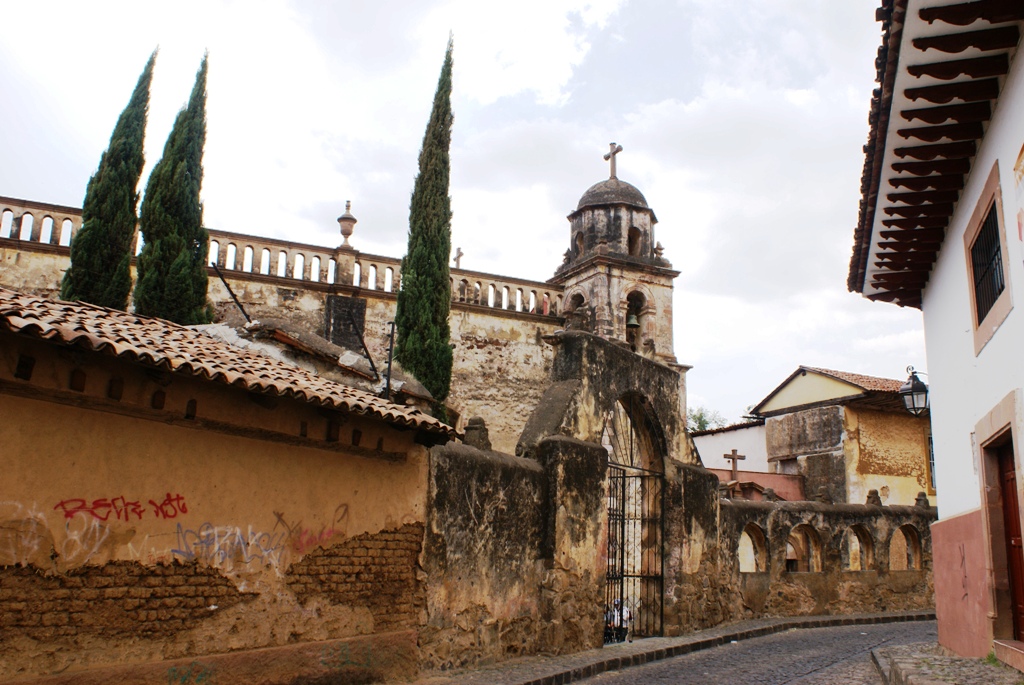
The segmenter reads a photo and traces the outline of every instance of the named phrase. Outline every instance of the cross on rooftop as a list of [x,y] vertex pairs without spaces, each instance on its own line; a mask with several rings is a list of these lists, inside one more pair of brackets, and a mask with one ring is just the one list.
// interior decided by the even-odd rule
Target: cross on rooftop
[[457,247],[456,252],[454,256],[455,266],[456,268],[460,268],[461,259],[464,255],[463,250],[462,252],[461,247]]
[[609,144],[610,148],[610,152],[604,155],[605,161],[610,161],[610,179],[617,179],[616,172],[616,155],[623,150],[622,146],[613,142]]
[[746,455],[741,455],[737,453],[737,449],[733,448],[730,454],[723,455],[725,459],[732,461],[731,481],[738,481],[738,460],[742,460],[746,459]]

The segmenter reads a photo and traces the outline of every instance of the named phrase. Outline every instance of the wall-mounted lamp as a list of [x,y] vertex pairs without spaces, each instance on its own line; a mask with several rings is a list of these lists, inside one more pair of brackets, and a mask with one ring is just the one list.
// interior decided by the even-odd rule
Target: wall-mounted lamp
[[928,387],[924,382],[920,380],[913,366],[908,366],[906,371],[910,374],[907,382],[902,385],[899,390],[899,394],[907,411],[916,416],[921,416],[929,411],[929,398]]

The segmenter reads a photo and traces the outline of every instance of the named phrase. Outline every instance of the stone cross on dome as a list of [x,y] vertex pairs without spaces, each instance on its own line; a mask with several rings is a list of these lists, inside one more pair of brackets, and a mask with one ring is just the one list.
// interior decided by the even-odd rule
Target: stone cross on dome
[[624,149],[621,145],[618,145],[614,142],[609,143],[610,151],[604,155],[603,159],[610,162],[610,179],[617,179],[616,170],[616,155]]

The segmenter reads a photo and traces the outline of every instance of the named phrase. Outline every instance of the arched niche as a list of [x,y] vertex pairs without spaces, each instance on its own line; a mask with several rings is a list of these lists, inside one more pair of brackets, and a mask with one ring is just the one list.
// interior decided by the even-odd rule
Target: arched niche
[[819,572],[823,571],[821,542],[817,531],[808,524],[800,524],[793,527],[787,539],[786,554],[786,571],[792,573]]
[[745,526],[738,540],[736,555],[740,573],[759,573],[767,571],[768,555],[765,533],[758,524],[750,522]]
[[916,528],[910,524],[904,524],[894,531],[889,543],[889,571],[896,571],[919,570],[921,566],[921,547],[920,536]]
[[868,530],[860,524],[855,524],[844,531],[840,546],[841,568],[845,571],[867,571],[874,569],[874,547],[873,540]]

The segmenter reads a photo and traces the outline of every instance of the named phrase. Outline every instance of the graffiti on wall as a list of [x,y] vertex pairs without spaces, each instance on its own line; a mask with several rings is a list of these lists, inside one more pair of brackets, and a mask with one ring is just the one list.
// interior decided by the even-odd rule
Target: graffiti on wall
[[[52,508],[60,511],[67,520],[80,513],[101,521],[108,521],[112,516],[114,520],[126,522],[142,519],[148,510],[139,500],[130,500],[123,496],[88,500],[84,498],[74,498],[62,500]],[[149,498],[148,503],[152,509],[152,516],[163,519],[172,519],[189,512],[183,496],[179,494],[172,495],[168,491],[161,503]]]
[[286,549],[286,532],[268,532],[255,529],[251,525],[244,529],[238,526],[219,526],[206,522],[196,528],[187,528],[179,523],[176,532],[176,543],[171,552],[174,557],[187,561],[196,561],[228,572],[238,566],[255,564],[280,569],[283,562],[283,553]]
[[286,539],[291,550],[301,555],[337,537],[346,537],[348,525],[348,505],[343,503],[337,506],[330,518],[330,523],[320,526],[319,529],[304,527],[301,520],[289,522],[283,512],[273,511],[276,520],[273,531],[283,530],[286,534]]

